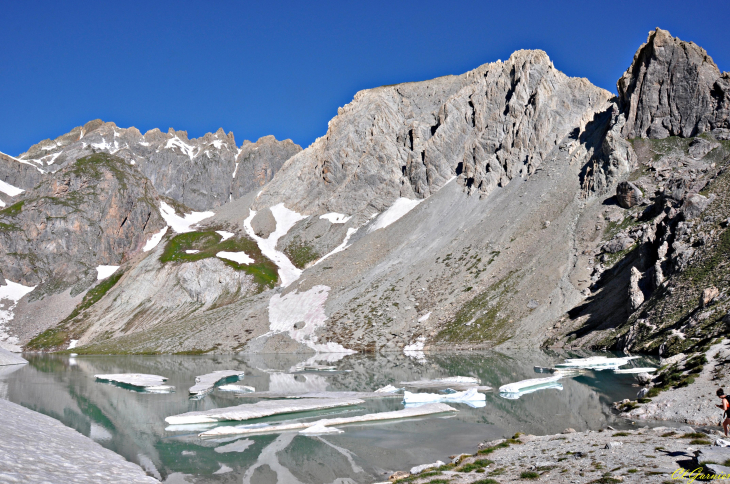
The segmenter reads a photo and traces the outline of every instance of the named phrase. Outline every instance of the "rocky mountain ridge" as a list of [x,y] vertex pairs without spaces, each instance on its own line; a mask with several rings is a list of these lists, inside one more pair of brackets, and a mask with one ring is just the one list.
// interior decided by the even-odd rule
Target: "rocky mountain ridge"
[[[192,209],[215,209],[182,233],[163,233],[157,247],[119,259],[123,275],[91,304],[33,341],[33,348],[63,348],[74,338],[86,352],[222,352],[403,351],[416,357],[427,348],[559,345],[624,345],[617,338],[649,301],[661,298],[667,280],[686,272],[698,239],[687,238],[687,222],[717,208],[707,247],[717,246],[712,237],[722,237],[720,195],[713,198],[707,187],[720,182],[729,158],[723,78],[703,49],[656,29],[619,82],[619,98],[583,80],[562,75],[543,51],[517,51],[507,60],[484,65],[465,74],[362,91],[330,121],[327,133],[302,152],[267,138],[236,151],[232,137],[220,132],[191,142],[183,132],[123,132],[109,123],[56,142],[41,142],[17,159],[5,176],[32,177],[89,149],[106,149],[147,178],[158,193],[160,217],[167,217],[162,203],[176,204],[179,218]],[[235,253],[243,262],[228,263],[221,253]],[[172,177],[171,167],[191,170]],[[179,180],[188,176],[196,182],[190,187]],[[661,91],[649,89],[663,79]]]

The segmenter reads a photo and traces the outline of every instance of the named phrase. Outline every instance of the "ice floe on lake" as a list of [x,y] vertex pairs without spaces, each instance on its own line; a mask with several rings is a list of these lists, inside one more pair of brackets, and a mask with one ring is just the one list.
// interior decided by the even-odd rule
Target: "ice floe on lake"
[[247,420],[275,415],[327,409],[348,406],[352,406],[364,403],[362,399],[347,398],[349,399],[317,399],[283,400],[263,401],[252,404],[245,404],[237,406],[190,412],[165,418],[166,423],[173,425]]
[[157,375],[125,373],[127,374],[98,374],[94,377],[101,382],[108,382],[119,385],[131,387],[151,393],[169,393],[175,390],[173,386],[164,385],[168,378]]
[[658,368],[648,367],[636,367],[632,368],[622,369],[613,368],[613,372],[617,374],[629,374],[648,373],[655,372]]
[[195,384],[189,390],[189,394],[196,396],[203,396],[213,390],[216,385],[220,383],[237,380],[244,376],[244,372],[239,370],[219,370],[211,373],[195,377]]
[[221,385],[215,388],[220,391],[232,392],[241,393],[252,393],[256,391],[254,387],[250,386],[233,384],[227,384],[225,385]]
[[619,357],[611,358],[603,356],[591,356],[593,357],[581,358],[566,359],[565,362],[555,365],[559,368],[578,368],[598,370],[609,369],[613,369],[627,364],[630,360],[638,358],[638,356]]
[[434,393],[414,393],[407,391],[404,392],[404,398],[403,402],[406,406],[421,405],[432,403],[463,403],[476,408],[480,408],[486,406],[486,395],[479,393],[476,388],[472,388],[461,392],[432,394]]
[[499,393],[525,393],[526,390],[535,389],[535,390],[544,388],[556,382],[562,378],[562,374],[544,378],[529,379],[503,385],[499,387]]
[[344,417],[318,420],[313,422],[295,422],[286,424],[274,425],[261,424],[237,426],[220,426],[201,433],[200,437],[214,437],[226,435],[238,435],[260,433],[280,432],[303,429],[315,426],[338,426],[353,423],[358,423],[404,419],[457,411],[452,407],[443,403],[433,403],[395,411],[374,413],[351,417]]
[[434,379],[427,379],[415,381],[404,381],[399,383],[405,387],[427,389],[443,389],[450,388],[454,390],[463,391],[471,388],[475,388],[479,391],[486,391],[491,390],[491,387],[481,385],[481,380],[475,377],[457,376],[449,377]]

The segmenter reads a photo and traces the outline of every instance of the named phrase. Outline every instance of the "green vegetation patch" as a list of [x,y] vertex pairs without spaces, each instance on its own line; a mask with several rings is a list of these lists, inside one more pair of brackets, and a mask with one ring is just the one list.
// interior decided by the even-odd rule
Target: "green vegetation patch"
[[[245,272],[253,276],[255,281],[263,291],[267,287],[273,287],[279,279],[276,265],[262,254],[256,243],[246,238],[233,237],[223,241],[221,235],[212,230],[200,232],[190,232],[176,235],[168,241],[160,258],[161,263],[174,263],[191,262],[213,257],[219,252],[223,251],[230,252],[244,252],[255,261],[250,264],[239,264],[228,259],[218,258],[224,263],[236,270]],[[197,253],[186,253],[191,250],[197,250]]]
[[21,213],[25,201],[20,201],[0,211],[0,216],[11,217],[15,217]]
[[300,269],[304,269],[307,264],[320,258],[320,254],[311,246],[302,241],[298,235],[293,238],[291,242],[283,251],[295,266]]
[[102,180],[105,171],[111,172],[118,181],[122,189],[126,191],[127,187],[125,180],[128,175],[123,168],[125,167],[125,162],[120,158],[104,153],[96,153],[77,160],[69,171],[78,177],[90,178],[96,180]]
[[465,464],[455,470],[459,472],[473,472],[471,471],[483,472],[485,467],[487,467],[494,462],[488,459],[487,459],[478,459],[473,462]]
[[62,345],[69,340],[72,336],[71,332],[68,327],[69,323],[79,315],[83,311],[89,308],[98,301],[119,281],[123,274],[123,271],[117,271],[111,276],[101,282],[89,290],[84,296],[82,300],[71,313],[71,314],[55,327],[48,329],[31,340],[25,347],[30,350],[40,350],[54,348]]
[[534,471],[523,471],[519,476],[523,479],[538,479],[540,476],[540,474]]

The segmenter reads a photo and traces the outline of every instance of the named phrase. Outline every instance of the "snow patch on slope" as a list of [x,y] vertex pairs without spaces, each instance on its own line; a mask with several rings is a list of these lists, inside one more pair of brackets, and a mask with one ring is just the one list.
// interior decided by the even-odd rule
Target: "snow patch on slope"
[[387,210],[382,213],[368,230],[369,233],[388,226],[400,219],[419,204],[422,200],[415,200],[404,198],[398,198]]
[[6,285],[0,286],[0,347],[9,351],[20,353],[21,349],[18,345],[18,338],[7,335],[5,325],[14,318],[14,310],[18,302],[27,294],[34,290],[36,286],[25,286],[6,279]]
[[18,188],[7,183],[1,180],[0,181],[0,191],[11,197],[13,197],[25,191],[25,190]]
[[308,346],[318,352],[345,353],[355,353],[355,351],[345,348],[340,344],[331,342],[324,344],[318,344],[315,333],[318,328],[324,325],[327,318],[324,307],[331,287],[323,285],[316,285],[309,290],[300,293],[295,290],[283,296],[276,294],[270,299],[269,310],[270,334],[282,333],[287,332],[292,339]]
[[317,264],[334,254],[340,252],[344,250],[348,247],[347,245],[351,236],[355,234],[360,228],[348,228],[344,239],[342,243],[330,252],[318,260],[315,264]]
[[353,217],[338,213],[328,213],[320,216],[319,219],[324,219],[329,221],[333,224],[343,224],[350,220]]
[[283,203],[281,203],[269,208],[276,222],[276,230],[269,235],[266,239],[258,236],[253,229],[251,223],[257,212],[251,209],[249,215],[244,222],[244,228],[248,236],[252,238],[257,244],[263,255],[273,261],[279,268],[278,272],[282,287],[286,287],[300,277],[302,271],[294,266],[285,254],[275,249],[279,239],[283,236],[299,221],[307,217],[286,208]]
[[104,265],[100,265],[96,267],[97,273],[97,280],[101,280],[105,279],[113,274],[121,266]]
[[214,215],[214,212],[210,211],[204,212],[192,212],[181,217],[176,214],[174,208],[163,201],[160,204],[160,212],[163,218],[175,233],[184,233],[193,231],[193,226],[201,221]]
[[157,233],[155,233],[145,245],[143,248],[143,252],[147,252],[155,248],[159,243],[169,228],[169,226],[166,226]]
[[236,234],[229,232],[220,230],[215,232],[221,236],[221,242],[222,242],[234,236]]
[[167,142],[165,146],[166,149],[170,149],[176,147],[178,148],[192,160],[194,157],[194,152],[193,154],[194,147],[183,142],[182,140],[175,136],[175,137],[170,138]]
[[216,254],[217,257],[225,259],[230,260],[239,264],[243,264],[247,265],[255,261],[250,257],[243,251],[239,252],[231,252],[221,251]]
[[14,161],[31,166],[35,168],[41,173],[45,173],[46,172],[34,164],[24,160],[22,160],[6,154],[7,153],[0,152],[0,155],[3,155]]

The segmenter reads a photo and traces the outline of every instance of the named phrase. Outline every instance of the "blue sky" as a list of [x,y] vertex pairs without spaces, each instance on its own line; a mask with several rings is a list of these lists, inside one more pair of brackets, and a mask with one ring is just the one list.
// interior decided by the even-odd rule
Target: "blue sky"
[[304,147],[326,132],[327,122],[359,89],[462,73],[481,64],[508,57],[512,51],[523,48],[545,49],[557,68],[570,75],[583,77],[615,93],[615,82],[630,64],[634,53],[656,25],[704,47],[722,70],[730,69],[730,38],[727,34],[728,14],[720,3],[654,2],[486,2],[407,1],[329,2],[235,2],[231,1],[121,2],[16,2],[2,0],[0,25],[0,150],[15,156],[42,139],[53,138],[96,117],[123,127],[135,126],[144,132],[155,127],[183,129],[193,138],[222,127],[235,133],[237,144],[272,133],[279,139],[290,138]]

